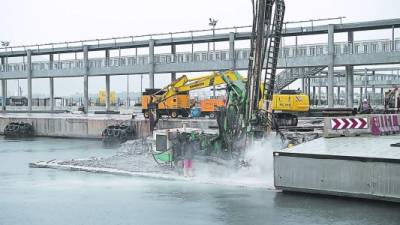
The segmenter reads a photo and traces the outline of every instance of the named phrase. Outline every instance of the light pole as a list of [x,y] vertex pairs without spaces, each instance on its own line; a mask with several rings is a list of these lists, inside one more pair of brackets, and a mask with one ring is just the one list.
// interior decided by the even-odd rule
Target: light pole
[[[215,35],[215,28],[218,21],[218,20],[210,18],[209,19],[209,26],[213,27],[212,28],[213,34],[213,38]],[[214,83],[213,85],[213,96],[215,99],[216,95],[216,88]],[[215,43],[213,40],[213,56],[215,60]],[[208,44],[208,52],[209,50],[209,42]]]
[[[215,28],[217,24],[218,20],[210,18],[209,19],[209,26],[213,27],[212,28],[213,34],[214,37],[215,35]],[[215,54],[215,42],[213,42],[213,51]]]

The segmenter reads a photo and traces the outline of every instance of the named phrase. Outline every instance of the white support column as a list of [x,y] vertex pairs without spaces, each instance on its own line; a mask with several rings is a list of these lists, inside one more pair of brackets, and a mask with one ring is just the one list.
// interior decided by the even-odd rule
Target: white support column
[[32,53],[30,49],[28,49],[27,52],[27,87],[28,97],[27,95],[28,101],[28,112],[31,112],[32,110]]
[[364,96],[362,100],[361,101],[364,99],[367,99],[369,102],[370,98],[369,100],[368,89],[368,71],[369,70],[365,69],[364,76]]
[[372,88],[371,99],[370,101],[371,105],[376,105],[377,101],[376,103],[376,96],[375,81],[375,71],[372,71]]
[[313,105],[317,105],[316,102],[316,86],[313,86],[312,89],[312,103]]
[[335,25],[332,24],[328,25],[328,55],[329,59],[328,68],[328,94],[327,92],[328,100],[328,105],[329,109],[334,107],[334,52],[334,26]]
[[372,89],[371,100],[371,105],[376,105],[377,101],[376,100],[376,90],[375,85],[372,85]]
[[106,75],[105,77],[106,83],[106,97],[105,101],[106,107],[106,112],[110,111],[110,75]]
[[328,86],[325,86],[325,94],[326,96],[325,97],[326,105],[328,105]]
[[232,31],[229,35],[229,55],[231,64],[231,68],[229,69],[236,70],[236,63],[235,46],[235,33],[233,32]]
[[126,76],[127,82],[126,80],[127,84],[126,89],[127,93],[126,98],[126,106],[128,110],[130,106],[130,97],[129,95],[130,89],[129,85],[130,81],[129,83],[130,78],[129,80],[129,75]]
[[6,84],[7,80],[6,79],[2,79],[1,81],[2,89],[2,110],[4,111],[6,110],[6,106],[7,90]]
[[155,40],[151,39],[149,41],[149,67],[150,65],[149,74],[149,88],[154,89],[154,41]]
[[[7,80],[6,79],[2,79],[1,81],[2,91],[2,107],[1,107],[4,112],[6,109],[6,101],[7,93],[6,84]],[[5,65],[5,58],[3,57],[1,57],[0,60],[1,65]]]
[[321,105],[322,95],[322,90],[321,86],[318,86],[318,104],[316,105]]
[[[105,103],[106,107],[105,111],[107,112],[110,111],[110,75],[106,75],[105,77],[106,85],[106,94]],[[109,66],[110,54],[108,49],[106,50],[105,51],[106,64],[107,68]]]
[[83,49],[84,68],[85,69],[84,78],[84,97],[83,101],[84,113],[88,113],[89,102],[88,91],[88,79],[89,67],[88,50],[88,46],[84,46]]
[[[49,79],[50,96],[50,111],[53,112],[54,110],[55,105],[54,96],[54,79],[55,78],[51,77]],[[53,68],[54,55],[52,54],[50,54],[49,57],[49,69],[52,70]]]
[[53,112],[54,110],[55,101],[54,100],[54,79],[55,78],[51,77],[49,79],[50,96],[50,111]]
[[393,25],[392,30],[392,41],[390,42],[392,42],[391,46],[391,50],[394,51],[396,50],[395,39],[395,28]]
[[[346,107],[352,108],[354,103],[354,66],[347,66],[345,67],[346,71]],[[353,32],[348,32],[348,45],[353,49],[354,36]]]
[[[176,54],[176,47],[175,45],[171,45],[171,54],[175,57],[177,56],[175,56]],[[176,72],[172,72],[171,75],[171,82],[176,80]]]

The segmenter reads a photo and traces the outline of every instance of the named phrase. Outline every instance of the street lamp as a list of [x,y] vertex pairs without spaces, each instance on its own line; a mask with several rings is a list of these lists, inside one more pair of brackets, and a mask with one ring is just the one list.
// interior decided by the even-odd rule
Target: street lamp
[[[214,37],[215,35],[215,28],[217,24],[218,20],[210,18],[209,19],[209,26],[213,27],[212,28],[213,34]],[[213,42],[213,52],[215,52],[215,42]]]
[[[213,38],[215,35],[215,28],[217,24],[218,20],[210,18],[209,19],[209,26],[213,27],[212,28],[213,34]],[[216,95],[216,88],[214,83],[213,85],[213,95],[214,99]],[[215,60],[215,42],[213,42],[213,54]],[[208,44],[208,53],[209,51],[209,42]]]

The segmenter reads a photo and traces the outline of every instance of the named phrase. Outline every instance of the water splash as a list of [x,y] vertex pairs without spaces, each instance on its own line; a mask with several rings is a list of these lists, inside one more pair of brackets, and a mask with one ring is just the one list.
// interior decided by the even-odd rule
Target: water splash
[[227,167],[227,166],[221,166],[210,164],[205,164],[199,163],[194,165],[196,175],[192,180],[201,181],[207,183],[251,187],[262,187],[270,189],[274,189],[273,168],[273,151],[281,149],[285,147],[280,138],[272,136],[265,139],[257,141],[245,151],[244,160],[250,164],[246,167],[237,168],[236,166]]

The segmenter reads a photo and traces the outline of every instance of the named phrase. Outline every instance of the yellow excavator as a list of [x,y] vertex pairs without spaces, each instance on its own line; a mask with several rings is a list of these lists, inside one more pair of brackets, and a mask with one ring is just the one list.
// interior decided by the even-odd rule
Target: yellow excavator
[[[174,118],[178,117],[180,115],[184,117],[188,117],[192,105],[190,102],[189,92],[195,90],[226,84],[225,79],[232,81],[236,81],[240,80],[247,81],[240,74],[231,70],[223,72],[214,72],[194,78],[188,78],[185,74],[165,87],[154,91],[150,90],[145,91],[142,96],[142,111],[147,119],[151,110],[156,111],[157,116],[168,115]],[[298,91],[285,90],[273,95],[272,104],[272,108],[275,118],[275,122],[279,126],[296,126],[298,121],[296,114],[301,113],[308,112],[310,108],[308,95],[303,94]],[[258,107],[261,108],[265,105],[263,99],[261,99]],[[264,87],[261,85],[260,92],[261,97],[264,93]]]
[[[188,78],[185,74],[162,89],[148,89],[142,93],[142,112],[147,119],[151,110],[156,110],[157,116],[168,115],[174,118],[178,117],[180,115],[184,117],[189,116],[189,113],[193,104],[190,103],[190,99],[189,92],[191,91],[219,85],[225,84],[220,72],[213,72],[213,73],[193,78]],[[229,80],[234,81],[242,77],[239,74],[233,71],[227,71],[223,73]]]

